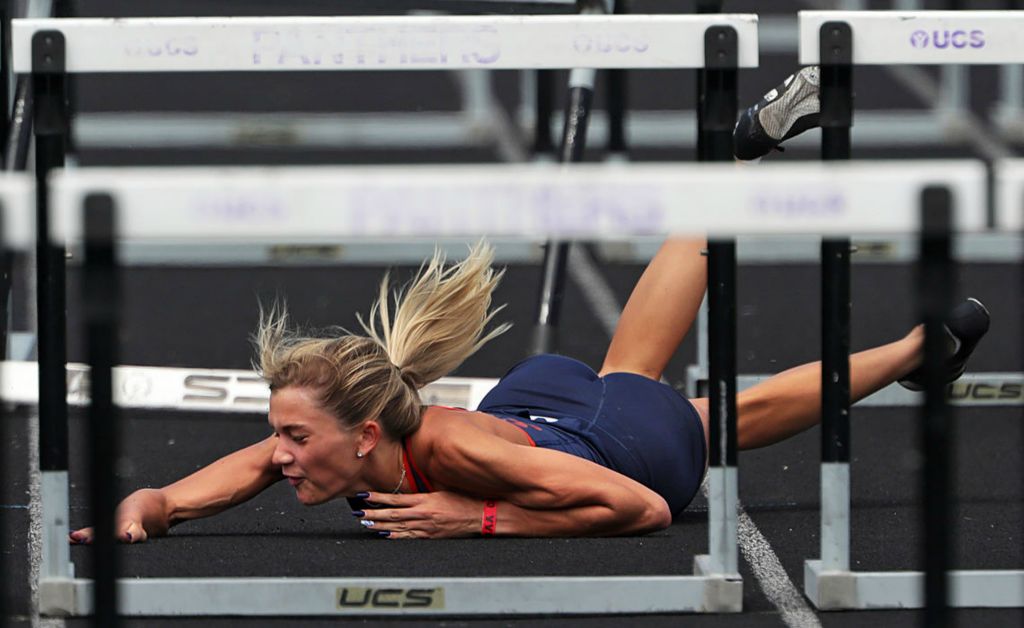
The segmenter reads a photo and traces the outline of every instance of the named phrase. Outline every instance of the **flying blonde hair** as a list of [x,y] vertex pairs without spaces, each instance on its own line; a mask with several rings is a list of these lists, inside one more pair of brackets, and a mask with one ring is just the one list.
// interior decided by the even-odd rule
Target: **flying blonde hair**
[[258,372],[270,383],[271,391],[295,385],[313,389],[322,408],[335,416],[345,427],[355,427],[370,419],[378,419],[386,433],[397,440],[417,430],[421,421],[419,389],[451,372],[486,343],[511,327],[505,322],[485,334],[485,327],[503,306],[491,309],[491,294],[505,272],[492,270],[493,248],[482,241],[472,247],[466,259],[446,267],[444,253],[438,249],[408,284],[391,294],[389,274],[381,282],[378,299],[371,307],[368,324],[360,315],[359,322],[367,336],[344,333],[331,337],[311,337],[289,328],[287,309],[277,302],[268,312],[260,307],[260,324],[253,337]]

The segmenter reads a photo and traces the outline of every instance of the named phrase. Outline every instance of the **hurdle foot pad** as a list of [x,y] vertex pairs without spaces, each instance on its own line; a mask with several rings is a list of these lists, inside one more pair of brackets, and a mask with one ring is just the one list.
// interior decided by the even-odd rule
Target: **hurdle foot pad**
[[81,588],[76,585],[76,580],[69,578],[46,578],[39,581],[39,611],[42,616],[65,617],[77,614],[80,606],[77,596],[81,592]]
[[826,571],[822,569],[821,560],[806,560],[805,564],[804,577],[804,588],[805,594],[811,603],[819,610],[830,610],[858,608],[858,594],[855,574],[848,571]]
[[706,580],[702,605],[702,612],[743,612],[743,590],[742,579],[739,573],[723,573],[716,570],[709,555],[697,555],[694,559],[694,575],[704,576]]

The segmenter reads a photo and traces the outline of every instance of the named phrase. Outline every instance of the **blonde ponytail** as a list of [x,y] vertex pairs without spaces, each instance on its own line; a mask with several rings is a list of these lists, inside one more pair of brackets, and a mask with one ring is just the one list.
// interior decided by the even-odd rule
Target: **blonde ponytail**
[[286,308],[277,304],[268,311],[260,310],[260,323],[253,339],[256,350],[257,369],[275,390],[289,386],[305,386],[316,391],[320,404],[347,426],[353,427],[376,417],[391,437],[401,438],[419,427],[421,402],[417,390],[452,371],[487,342],[511,327],[504,323],[485,334],[485,328],[501,307],[491,310],[491,294],[503,274],[492,270],[493,249],[482,241],[471,248],[468,258],[446,268],[444,255],[438,250],[430,261],[424,264],[411,282],[391,295],[388,276],[382,280],[378,301],[371,308],[369,322],[358,319],[369,337],[345,333],[334,337],[308,337],[289,329]]
[[484,336],[485,326],[504,306],[490,310],[492,292],[504,273],[492,270],[493,248],[481,242],[472,248],[466,259],[446,268],[444,252],[436,250],[432,259],[423,265],[413,281],[393,294],[394,316],[390,316],[388,276],[382,280],[378,300],[371,309],[369,325],[360,318],[363,329],[383,346],[393,362],[417,389],[451,372],[488,341],[505,332],[511,326],[503,323]]

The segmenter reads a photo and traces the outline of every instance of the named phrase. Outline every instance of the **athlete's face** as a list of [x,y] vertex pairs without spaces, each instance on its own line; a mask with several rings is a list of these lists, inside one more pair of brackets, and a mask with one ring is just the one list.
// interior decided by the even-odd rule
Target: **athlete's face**
[[356,455],[360,448],[360,430],[345,430],[337,419],[319,407],[311,390],[301,387],[292,386],[272,391],[268,418],[277,438],[277,442],[272,459],[295,489],[297,499],[305,505],[319,504],[342,495],[349,495],[363,489],[359,476],[362,466]]

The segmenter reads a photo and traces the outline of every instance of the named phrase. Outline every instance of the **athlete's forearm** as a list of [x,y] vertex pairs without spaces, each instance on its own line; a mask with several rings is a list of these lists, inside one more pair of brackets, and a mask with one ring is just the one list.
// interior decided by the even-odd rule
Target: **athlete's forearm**
[[167,521],[170,526],[184,521],[213,515],[250,499],[283,477],[278,468],[271,463],[274,447],[273,439],[270,438],[230,454],[161,490],[167,502]]
[[656,507],[647,507],[641,504],[623,510],[604,505],[587,505],[554,510],[529,509],[506,501],[498,501],[495,515],[495,535],[515,536],[575,537],[582,536],[610,536],[648,533],[665,528],[672,520]]

